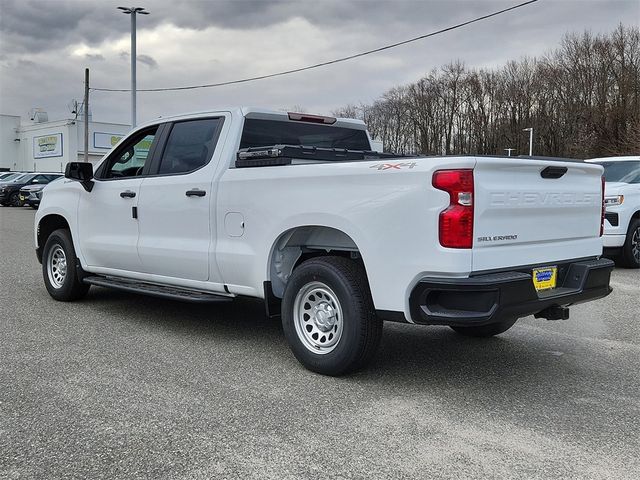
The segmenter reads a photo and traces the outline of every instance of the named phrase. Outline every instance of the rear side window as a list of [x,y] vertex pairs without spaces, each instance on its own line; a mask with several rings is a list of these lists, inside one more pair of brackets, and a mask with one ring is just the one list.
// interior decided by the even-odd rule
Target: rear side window
[[174,174],[191,172],[207,164],[212,157],[219,128],[222,124],[223,119],[217,118],[178,122],[174,124],[169,135],[162,157],[158,174]]
[[256,119],[246,119],[244,125],[241,141],[240,148],[259,147],[279,144],[313,146],[317,147],[338,148],[357,150],[370,150],[370,145],[368,137],[365,131],[361,130],[332,126],[298,122]]

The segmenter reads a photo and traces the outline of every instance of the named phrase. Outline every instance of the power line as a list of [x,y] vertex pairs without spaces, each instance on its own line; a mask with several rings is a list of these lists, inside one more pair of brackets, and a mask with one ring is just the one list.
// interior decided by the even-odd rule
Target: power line
[[[188,90],[217,87],[254,81],[296,73],[321,67],[343,62],[400,46],[447,32],[520,8],[538,1],[539,0],[529,0],[522,3],[451,26],[446,28],[406,40],[363,52],[328,61],[276,73],[223,82],[188,86],[159,88],[137,89],[138,92],[150,92],[173,91]],[[90,90],[112,92],[130,92],[132,89],[92,88]]]

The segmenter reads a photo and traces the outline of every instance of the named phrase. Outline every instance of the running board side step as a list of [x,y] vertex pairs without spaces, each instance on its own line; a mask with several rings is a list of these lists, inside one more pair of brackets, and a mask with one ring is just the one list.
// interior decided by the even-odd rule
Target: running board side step
[[227,296],[219,294],[210,293],[178,287],[161,285],[140,281],[108,276],[89,276],[82,279],[84,283],[97,286],[116,289],[134,293],[175,300],[197,303],[214,303],[229,302],[235,298],[231,295]]

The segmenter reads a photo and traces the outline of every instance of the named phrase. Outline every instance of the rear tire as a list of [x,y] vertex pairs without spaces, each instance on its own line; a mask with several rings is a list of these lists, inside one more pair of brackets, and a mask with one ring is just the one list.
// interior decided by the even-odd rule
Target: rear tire
[[65,229],[57,229],[47,239],[43,250],[42,265],[44,282],[48,292],[57,301],[72,301],[85,297],[91,285],[82,283],[79,276],[81,272],[71,238],[70,232]]
[[511,328],[518,319],[509,319],[501,322],[480,326],[462,327],[452,326],[451,328],[457,333],[464,336],[480,338],[488,338],[505,332]]
[[285,336],[296,358],[309,370],[326,375],[337,376],[358,370],[367,365],[376,353],[382,335],[382,320],[376,316],[364,268],[353,261],[340,256],[314,257],[295,268],[286,286],[282,303],[282,323]]
[[640,219],[635,218],[631,220],[626,237],[626,241],[621,250],[620,257],[620,264],[625,267],[635,269],[640,268]]

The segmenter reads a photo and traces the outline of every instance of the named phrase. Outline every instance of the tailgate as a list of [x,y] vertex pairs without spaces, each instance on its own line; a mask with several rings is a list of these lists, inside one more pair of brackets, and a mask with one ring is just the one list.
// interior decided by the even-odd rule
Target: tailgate
[[602,254],[602,242],[600,237],[601,211],[602,206],[601,191],[602,168],[592,164],[556,161],[552,160],[479,158],[474,171],[475,197],[473,260],[473,272],[527,265],[549,265],[562,260],[597,256]]

